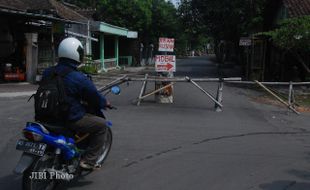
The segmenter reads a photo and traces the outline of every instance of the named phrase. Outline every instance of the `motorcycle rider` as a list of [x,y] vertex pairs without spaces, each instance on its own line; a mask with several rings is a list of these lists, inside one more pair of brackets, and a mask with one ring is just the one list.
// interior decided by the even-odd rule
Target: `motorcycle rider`
[[67,118],[65,120],[65,126],[77,133],[82,133],[84,134],[89,133],[89,151],[86,152],[80,163],[81,168],[90,169],[95,168],[95,163],[98,157],[101,153],[102,146],[104,145],[106,127],[106,122],[104,118],[86,113],[85,106],[82,105],[82,101],[87,103],[92,108],[97,111],[100,110],[105,109],[111,105],[109,103],[104,96],[100,94],[91,80],[82,73],[77,70],[78,65],[82,63],[84,55],[84,51],[83,46],[79,40],[72,37],[68,37],[61,41],[58,50],[59,61],[57,65],[46,69],[43,74],[42,80],[50,75],[54,69],[56,72],[62,72],[69,69],[70,70],[63,78],[63,82],[65,89],[66,97],[66,101],[69,106]]

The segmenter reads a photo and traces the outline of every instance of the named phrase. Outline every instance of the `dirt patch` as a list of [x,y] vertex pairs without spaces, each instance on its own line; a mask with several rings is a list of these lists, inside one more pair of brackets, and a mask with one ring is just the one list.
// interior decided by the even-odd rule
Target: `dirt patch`
[[[296,97],[295,109],[300,112],[303,112],[310,113],[310,96],[308,95],[302,95]],[[272,105],[283,108],[287,107],[274,98],[270,96],[264,95],[262,96],[254,97],[250,97],[251,100],[255,102],[263,104]]]

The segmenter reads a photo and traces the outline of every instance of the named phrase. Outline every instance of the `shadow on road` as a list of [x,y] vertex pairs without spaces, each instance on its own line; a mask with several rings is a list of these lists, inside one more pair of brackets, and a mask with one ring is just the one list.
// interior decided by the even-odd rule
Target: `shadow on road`
[[82,177],[79,177],[79,178],[72,180],[74,181],[67,182],[63,182],[57,186],[57,190],[66,190],[82,187],[86,186],[86,187],[92,184],[94,182],[92,181],[86,180]]
[[22,176],[16,175],[10,174],[12,175],[8,175],[0,178],[0,189],[3,190],[21,190],[22,188]]
[[264,190],[309,190],[310,188],[310,183],[303,182],[299,182],[286,180],[278,180],[280,181],[275,181],[269,184],[264,184],[260,185],[260,188]]
[[[21,175],[17,175],[11,174],[13,175],[8,175],[0,178],[0,189],[3,190],[22,190],[22,177]],[[69,182],[64,182],[58,185],[57,188],[59,190],[66,190],[73,189],[79,187],[87,186],[93,183],[93,181],[84,180],[82,179],[78,179],[80,180],[76,180]]]
[[[308,171],[304,171],[306,170],[302,171],[293,169],[293,170],[288,171],[288,173],[293,175],[304,180],[310,180],[310,172]],[[309,188],[310,190],[310,187]]]
[[[278,180],[280,181],[275,181],[269,184],[264,184],[260,185],[260,188],[264,190],[309,190],[310,188],[310,183],[304,182],[299,182],[291,180]],[[304,171],[293,169],[291,170],[289,170],[288,173],[301,179],[302,180],[310,180],[310,172],[305,170]]]

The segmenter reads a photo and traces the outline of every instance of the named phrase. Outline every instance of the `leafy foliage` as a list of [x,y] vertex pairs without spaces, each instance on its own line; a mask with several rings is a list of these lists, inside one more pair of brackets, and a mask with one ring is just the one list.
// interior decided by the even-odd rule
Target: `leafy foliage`
[[[211,41],[209,37],[207,35],[205,31],[206,26],[203,22],[200,14],[197,9],[194,8],[192,4],[192,0],[181,0],[178,9],[178,16],[180,24],[179,29],[183,33],[179,34],[178,42],[177,46],[181,48],[179,49],[188,50],[201,50],[205,49],[206,44]],[[183,51],[182,54],[186,54]]]
[[114,25],[126,27],[130,29],[134,29],[140,32],[150,27],[152,14],[151,11],[151,0],[143,0],[145,1],[139,0],[134,1],[120,0],[99,0],[97,15],[96,19],[101,20]]
[[87,74],[97,74],[98,72],[97,67],[96,69],[95,65],[85,65],[83,66],[78,69],[79,71],[84,73]]
[[149,43],[153,43],[157,41],[159,37],[163,36],[167,37],[171,37],[175,36],[178,30],[177,29],[178,20],[176,14],[176,9],[173,4],[164,0],[136,0],[132,1],[126,0],[101,0],[98,5],[97,18],[98,20],[102,20],[113,25],[122,26],[139,32],[140,40]]
[[94,74],[98,73],[98,69],[96,67],[96,65],[95,65],[91,55],[86,55],[85,58],[85,65],[82,66],[78,68],[78,70],[84,73],[89,74]]
[[182,32],[188,28],[195,30],[195,26],[183,27],[183,23],[178,10],[170,1],[162,0],[88,0],[66,0],[67,2],[75,4],[85,8],[88,7],[96,8],[95,20],[103,21],[115,25],[127,28],[139,32],[139,40],[145,44],[149,44],[152,43],[156,45],[159,37],[167,37],[176,38],[176,43],[177,51],[185,49],[188,40],[194,39],[192,35],[188,35]]
[[271,36],[275,45],[283,49],[288,50],[300,51],[304,52],[306,51],[310,51],[310,16],[305,16],[303,17],[287,19],[283,21],[280,24],[279,28],[276,29],[272,31],[266,32],[263,34]]
[[263,20],[263,13],[266,1],[267,0],[224,0],[220,1],[208,0],[192,0],[192,4],[193,8],[197,10],[201,17],[203,22],[206,26],[206,31],[216,39],[227,40],[239,40],[239,36],[248,35],[259,28]]
[[153,0],[152,3],[152,14],[151,35],[152,41],[156,41],[160,37],[173,37],[175,38],[179,32],[179,21],[177,17],[177,11],[175,7],[172,3],[164,1],[165,0]]

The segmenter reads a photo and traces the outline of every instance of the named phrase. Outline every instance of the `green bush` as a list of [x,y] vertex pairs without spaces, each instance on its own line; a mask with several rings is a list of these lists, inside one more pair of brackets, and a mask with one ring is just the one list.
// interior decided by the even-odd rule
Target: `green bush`
[[79,68],[79,72],[80,71],[87,74],[94,74],[98,73],[98,71],[96,67],[94,66],[96,65],[91,65],[87,64],[89,65],[85,65]]
[[84,58],[85,65],[81,67],[79,67],[79,71],[80,71],[87,74],[94,74],[98,73],[98,71],[95,65],[91,55],[86,55]]

